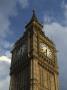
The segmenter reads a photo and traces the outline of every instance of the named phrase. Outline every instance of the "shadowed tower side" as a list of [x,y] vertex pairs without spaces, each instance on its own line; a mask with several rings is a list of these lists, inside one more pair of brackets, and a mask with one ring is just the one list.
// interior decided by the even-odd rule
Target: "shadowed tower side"
[[33,9],[33,14],[30,21],[29,22],[25,27],[26,30],[25,31],[23,36],[18,40],[16,42],[14,45],[14,47],[12,51],[12,56],[10,72],[11,79],[10,82],[10,90],[59,90],[58,75],[58,68],[57,61],[56,48],[53,42],[46,36],[42,30],[43,28],[42,24],[38,21],[38,19],[35,14],[35,12]]

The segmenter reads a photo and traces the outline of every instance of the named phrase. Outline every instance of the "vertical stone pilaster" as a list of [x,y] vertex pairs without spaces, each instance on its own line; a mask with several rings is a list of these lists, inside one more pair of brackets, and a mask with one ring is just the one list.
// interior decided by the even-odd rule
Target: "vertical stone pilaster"
[[55,77],[55,90],[59,90],[59,83],[58,74],[54,73]]
[[36,60],[31,60],[31,80],[30,78],[31,82],[30,80],[31,87],[30,85],[30,90],[39,90],[38,87],[38,77],[39,79],[38,73],[39,75],[37,62]]
[[30,60],[30,90],[33,90],[33,62],[34,61]]

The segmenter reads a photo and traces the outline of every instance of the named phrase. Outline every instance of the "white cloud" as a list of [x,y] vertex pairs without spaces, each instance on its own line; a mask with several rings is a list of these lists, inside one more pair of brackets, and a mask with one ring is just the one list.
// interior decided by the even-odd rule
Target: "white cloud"
[[27,7],[28,5],[28,0],[17,0],[19,1],[15,0],[0,0],[0,37],[3,37],[1,38],[6,37],[7,34],[11,33],[10,28],[11,22],[10,24],[9,16],[15,15],[19,12],[17,12],[17,7],[16,6],[18,1],[19,3],[22,7],[23,8]]
[[8,41],[2,38],[0,41],[0,56],[5,55],[9,57],[11,57],[11,55],[10,51],[12,47],[12,43],[11,43]]
[[8,75],[7,78],[2,81],[0,81],[0,90],[9,90],[10,81],[10,77]]
[[10,27],[11,23],[9,19],[10,16],[14,16],[17,15],[18,11],[17,13],[17,5],[16,7],[17,3],[23,8],[26,8],[28,5],[28,0],[0,0],[0,56],[2,53],[2,56],[5,52],[5,50],[10,48],[12,46],[10,45],[11,43],[5,39],[7,36],[13,34],[12,30],[10,30]]
[[48,37],[54,41],[57,49],[58,51],[57,55],[58,53],[59,70],[60,72],[60,78],[61,82],[60,80],[61,84],[60,83],[61,90],[67,90],[67,85],[63,83],[67,83],[67,59],[66,61],[67,57],[67,26],[63,26],[58,23],[54,22],[50,24],[44,24],[44,28],[43,29],[46,34],[47,36],[48,34]]
[[5,61],[9,63],[11,62],[11,59],[6,56],[0,56],[0,61]]
[[[10,79],[9,74],[10,66],[10,62],[6,60],[10,60],[5,56],[1,56],[3,57],[0,57],[0,90],[9,90]],[[4,59],[4,60],[3,61],[3,59]]]

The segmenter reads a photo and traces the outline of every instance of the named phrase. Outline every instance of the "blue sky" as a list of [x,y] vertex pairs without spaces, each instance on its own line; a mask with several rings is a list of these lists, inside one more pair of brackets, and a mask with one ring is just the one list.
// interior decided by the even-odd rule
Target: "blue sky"
[[66,41],[67,35],[67,0],[0,0],[0,90],[9,90],[9,82],[10,78],[9,75],[9,71],[11,56],[10,51],[15,41],[21,36],[22,36],[25,29],[24,28],[26,24],[30,19],[32,14],[32,10],[35,9],[37,17],[38,17],[40,21],[43,25],[43,30],[46,34],[51,39],[55,42],[57,50],[58,50],[57,56],[58,56],[59,71],[60,73],[59,77],[60,81],[60,89],[63,90],[67,90],[67,84],[66,86],[67,80],[67,69],[66,71],[67,67],[67,39]]

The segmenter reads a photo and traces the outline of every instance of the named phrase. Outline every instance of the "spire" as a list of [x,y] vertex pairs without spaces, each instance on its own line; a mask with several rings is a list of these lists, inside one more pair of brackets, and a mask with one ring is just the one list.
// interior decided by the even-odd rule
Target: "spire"
[[31,19],[27,25],[24,27],[26,27],[32,23],[34,21],[40,25],[42,27],[43,27],[40,22],[39,22],[35,13],[35,12],[34,8],[32,11],[32,15]]
[[33,8],[32,15],[31,21],[38,21],[35,13],[35,10]]
[[35,10],[33,8],[33,12],[32,10],[33,13],[34,18],[35,16]]

